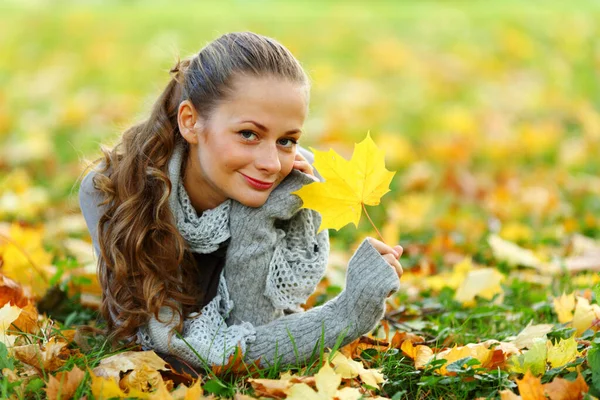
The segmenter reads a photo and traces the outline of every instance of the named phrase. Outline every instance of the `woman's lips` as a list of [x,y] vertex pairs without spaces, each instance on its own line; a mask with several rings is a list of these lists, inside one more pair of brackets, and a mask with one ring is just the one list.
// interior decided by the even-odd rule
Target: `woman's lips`
[[264,190],[271,188],[273,185],[273,183],[259,181],[242,174],[246,180],[250,185],[251,186],[257,189]]

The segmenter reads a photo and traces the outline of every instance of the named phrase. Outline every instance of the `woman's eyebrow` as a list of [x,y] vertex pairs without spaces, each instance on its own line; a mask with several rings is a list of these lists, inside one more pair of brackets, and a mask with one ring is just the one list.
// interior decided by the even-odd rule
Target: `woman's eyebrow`
[[[250,120],[245,120],[247,121],[242,121],[239,123],[251,123],[258,127],[260,129],[268,133],[269,133],[269,130],[263,125],[257,122]],[[303,132],[299,129],[296,129],[286,132],[286,134],[302,133]]]

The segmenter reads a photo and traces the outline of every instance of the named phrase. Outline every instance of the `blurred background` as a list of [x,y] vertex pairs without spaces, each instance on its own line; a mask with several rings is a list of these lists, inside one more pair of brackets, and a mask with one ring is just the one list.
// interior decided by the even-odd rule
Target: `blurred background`
[[[408,271],[442,271],[466,255],[481,263],[496,264],[487,239],[491,233],[530,251],[540,261],[572,253],[574,234],[591,240],[600,238],[600,27],[600,2],[426,1],[317,2],[301,1],[138,2],[134,1],[5,1],[0,4],[0,254],[1,272],[30,287],[40,297],[50,285],[70,276],[70,285],[94,286],[94,265],[87,229],[79,211],[77,193],[87,162],[100,156],[99,145],[112,146],[125,128],[144,118],[170,78],[168,72],[178,58],[194,54],[207,43],[225,32],[247,30],[273,37],[289,48],[304,66],[312,80],[311,106],[301,145],[322,150],[332,148],[347,157],[368,132],[386,153],[388,170],[397,171],[391,192],[383,197],[381,206],[368,209],[389,244],[400,243],[407,249],[402,263]],[[332,234],[332,262],[350,256],[349,249],[367,234],[374,235],[364,215],[358,230],[350,226]]]

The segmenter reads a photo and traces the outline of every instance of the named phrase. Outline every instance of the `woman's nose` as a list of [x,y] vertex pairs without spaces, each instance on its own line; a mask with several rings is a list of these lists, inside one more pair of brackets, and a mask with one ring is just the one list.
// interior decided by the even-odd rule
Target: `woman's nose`
[[256,168],[271,174],[277,174],[281,169],[281,164],[279,158],[278,149],[274,146],[265,146],[259,153],[255,161]]

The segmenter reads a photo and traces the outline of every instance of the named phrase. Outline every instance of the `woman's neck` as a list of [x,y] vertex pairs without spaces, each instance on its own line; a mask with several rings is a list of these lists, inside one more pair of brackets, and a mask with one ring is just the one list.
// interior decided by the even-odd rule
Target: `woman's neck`
[[205,210],[215,208],[227,199],[220,195],[206,178],[197,161],[197,158],[193,156],[191,147],[184,156],[184,161],[182,164],[182,181],[191,203],[199,217]]

